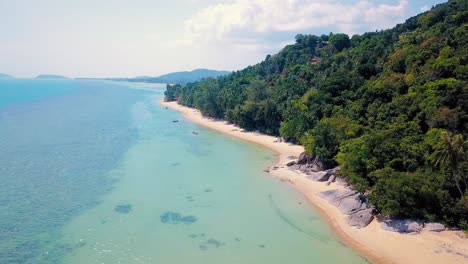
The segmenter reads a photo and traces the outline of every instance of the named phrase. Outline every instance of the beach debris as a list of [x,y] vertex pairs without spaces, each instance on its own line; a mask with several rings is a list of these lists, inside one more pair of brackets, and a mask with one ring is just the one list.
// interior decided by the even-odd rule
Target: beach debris
[[162,223],[171,224],[188,224],[186,225],[192,224],[197,221],[196,217],[192,215],[183,216],[182,214],[175,212],[168,211],[160,215],[160,219]]
[[197,135],[199,135],[199,133],[195,131],[192,131],[192,134]]
[[123,205],[118,205],[114,207],[114,211],[118,212],[119,213],[126,214],[130,213],[132,209],[132,205],[128,204],[121,204]]
[[429,231],[436,232],[440,232],[445,230],[446,229],[444,225],[440,223],[426,223],[424,226],[425,229]]
[[381,227],[383,230],[401,233],[410,234],[418,234],[422,230],[424,225],[423,226],[423,221],[406,219],[402,220],[392,219],[390,220],[386,220],[381,223]]
[[278,137],[274,142],[275,143],[281,143],[285,140],[281,137]]

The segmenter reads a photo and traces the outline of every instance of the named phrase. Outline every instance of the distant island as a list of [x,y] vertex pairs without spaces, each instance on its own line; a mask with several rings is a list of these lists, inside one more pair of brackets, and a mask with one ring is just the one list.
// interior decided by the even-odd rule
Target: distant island
[[58,75],[42,74],[44,75],[40,75],[35,78],[37,79],[69,79],[69,78],[64,76]]
[[151,80],[155,79],[161,83],[188,83],[192,82],[199,81],[206,78],[218,77],[230,74],[232,72],[225,71],[221,71],[206,69],[198,69],[191,71],[184,71],[171,73],[167,74],[154,78],[137,78],[137,80]]
[[0,79],[13,78],[15,78],[13,76],[6,74],[0,73]]
[[77,78],[80,79],[101,79],[115,81],[138,82],[153,83],[157,83],[184,84],[193,82],[200,81],[207,78],[214,78],[227,75],[232,72],[226,71],[220,71],[208,69],[197,69],[192,71],[187,71],[175,72],[166,74],[156,77],[146,76],[142,76],[131,78]]

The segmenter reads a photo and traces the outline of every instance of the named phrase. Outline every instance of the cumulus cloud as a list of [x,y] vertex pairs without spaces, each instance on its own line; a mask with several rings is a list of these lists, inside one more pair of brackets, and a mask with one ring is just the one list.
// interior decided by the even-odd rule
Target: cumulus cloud
[[425,6],[420,7],[420,11],[423,12],[425,12],[431,9],[430,8],[428,5],[423,5]]
[[[323,32],[324,30],[344,32],[350,34],[389,28],[400,22],[404,21],[409,10],[408,0],[401,0],[395,5],[373,3],[365,0],[354,0],[349,2],[326,0],[227,0],[220,3],[210,5],[197,13],[185,22],[185,40],[188,44],[205,43],[214,41],[243,43],[246,38],[251,39],[254,35],[257,40],[273,33],[289,32],[306,33]],[[247,41],[246,45],[253,45]]]

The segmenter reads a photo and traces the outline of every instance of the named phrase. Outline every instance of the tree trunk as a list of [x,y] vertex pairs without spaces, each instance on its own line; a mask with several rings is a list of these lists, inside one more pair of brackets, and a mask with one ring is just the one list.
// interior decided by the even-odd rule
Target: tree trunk
[[452,176],[455,183],[460,193],[461,197],[462,200],[466,208],[467,207],[468,209],[468,204],[465,199],[464,194],[464,193],[461,188],[457,180],[455,172],[452,171]]

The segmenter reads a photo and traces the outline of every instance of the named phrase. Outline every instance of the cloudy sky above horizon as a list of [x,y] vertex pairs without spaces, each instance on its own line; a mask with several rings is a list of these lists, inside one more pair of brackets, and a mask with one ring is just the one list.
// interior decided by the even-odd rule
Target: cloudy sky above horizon
[[73,77],[127,77],[147,75],[155,76],[169,72],[205,68],[224,70],[237,70],[256,63],[264,59],[266,55],[276,53],[283,47],[294,42],[294,36],[300,33],[317,35],[342,32],[350,35],[389,28],[444,1],[440,0],[415,1],[403,0],[252,0],[177,0],[169,1],[147,0],[14,0],[0,0],[0,72],[20,77],[31,77],[41,74],[57,74]]

